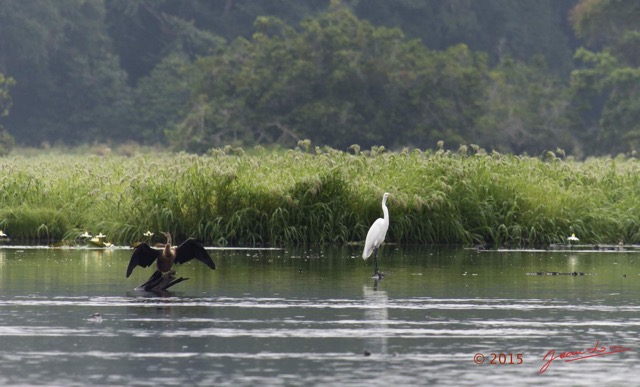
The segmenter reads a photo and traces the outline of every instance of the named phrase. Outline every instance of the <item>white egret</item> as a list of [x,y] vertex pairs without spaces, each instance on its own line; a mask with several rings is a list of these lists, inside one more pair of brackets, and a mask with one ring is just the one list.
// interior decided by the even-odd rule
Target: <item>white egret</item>
[[4,238],[9,236],[6,233],[5,234],[3,230],[0,230],[0,238]]
[[575,242],[579,241],[579,238],[575,236],[575,233],[572,233],[571,236],[570,236],[566,239],[571,242]]
[[379,247],[384,241],[389,225],[389,213],[386,204],[387,198],[391,195],[388,193],[384,193],[382,201],[382,208],[384,216],[383,218],[379,218],[373,223],[368,232],[366,237],[364,250],[362,256],[364,260],[370,257],[373,252],[374,268],[374,279],[382,279],[383,275],[379,272],[377,260],[377,252]]

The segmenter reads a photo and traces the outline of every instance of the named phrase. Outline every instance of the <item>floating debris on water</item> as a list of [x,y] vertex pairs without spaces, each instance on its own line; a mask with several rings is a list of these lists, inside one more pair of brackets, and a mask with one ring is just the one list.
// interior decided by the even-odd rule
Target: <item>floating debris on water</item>
[[580,244],[582,245],[574,244],[552,244],[548,246],[548,250],[559,251],[564,250],[592,252],[590,251],[607,252],[636,252],[640,251],[640,245],[628,244]]
[[95,313],[85,320],[85,321],[96,323],[102,323],[103,320],[101,314],[99,313]]
[[586,274],[583,272],[576,272],[578,271],[570,272],[560,272],[552,271],[540,270],[542,271],[534,272],[530,272],[526,273],[526,275],[537,276],[541,276],[545,275],[552,276],[563,276],[561,275],[570,276],[582,276],[589,275],[588,273]]

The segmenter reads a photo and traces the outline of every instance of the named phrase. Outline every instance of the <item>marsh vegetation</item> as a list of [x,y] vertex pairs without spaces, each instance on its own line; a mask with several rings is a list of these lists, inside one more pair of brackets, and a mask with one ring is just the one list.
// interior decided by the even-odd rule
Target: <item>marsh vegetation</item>
[[84,231],[107,233],[112,243],[125,244],[139,240],[146,230],[171,232],[178,241],[193,236],[213,245],[276,246],[299,244],[343,244],[362,241],[371,222],[381,216],[380,199],[385,191],[393,193],[388,203],[391,222],[386,241],[404,244],[439,244],[535,247],[564,242],[574,232],[584,243],[640,243],[640,211],[636,193],[640,191],[639,162],[629,158],[598,158],[576,161],[549,152],[542,158],[487,153],[474,146],[460,148],[458,152],[409,150],[389,152],[379,147],[364,152],[354,145],[348,153],[328,148],[314,148],[303,141],[298,149],[285,151],[231,148],[213,150],[203,156],[154,152],[131,156],[64,155],[51,152],[40,155],[0,158],[0,227],[15,240],[43,243],[74,239]]

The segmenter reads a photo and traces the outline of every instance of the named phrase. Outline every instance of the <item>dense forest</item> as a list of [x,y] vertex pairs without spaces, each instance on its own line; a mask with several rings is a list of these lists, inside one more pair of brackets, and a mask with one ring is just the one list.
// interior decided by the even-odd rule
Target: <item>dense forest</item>
[[578,157],[635,152],[640,143],[640,3],[630,0],[266,0],[0,0],[0,155],[16,144],[33,147],[88,144],[118,144],[165,145],[173,149],[200,153],[219,146],[290,145],[308,138],[312,143],[347,150],[350,145],[431,148],[441,141],[450,149],[465,144],[503,152],[537,154],[558,149]]

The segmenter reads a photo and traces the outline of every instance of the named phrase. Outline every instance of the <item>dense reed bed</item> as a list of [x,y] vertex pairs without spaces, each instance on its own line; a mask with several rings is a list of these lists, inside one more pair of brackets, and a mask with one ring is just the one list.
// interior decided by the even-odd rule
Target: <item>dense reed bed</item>
[[582,162],[561,159],[548,152],[546,159],[470,152],[463,146],[459,152],[423,152],[419,151],[385,152],[381,147],[360,153],[356,146],[352,153],[318,148],[275,152],[259,149],[248,152],[238,149],[215,150],[204,156],[163,153],[150,153],[131,157],[66,155],[16,156],[0,159],[0,228],[15,239],[31,242],[49,242],[64,239],[72,240],[83,231],[104,232],[114,244],[127,244],[140,239],[145,231],[169,230],[180,240],[192,235],[213,245],[241,245],[342,244],[363,240],[370,224],[381,215],[380,203],[383,192],[393,193],[389,201],[391,224],[386,241],[407,244],[447,244],[533,247],[562,242],[572,233],[587,243],[640,243],[640,210],[636,193],[640,192],[640,163],[634,159],[592,159]]

